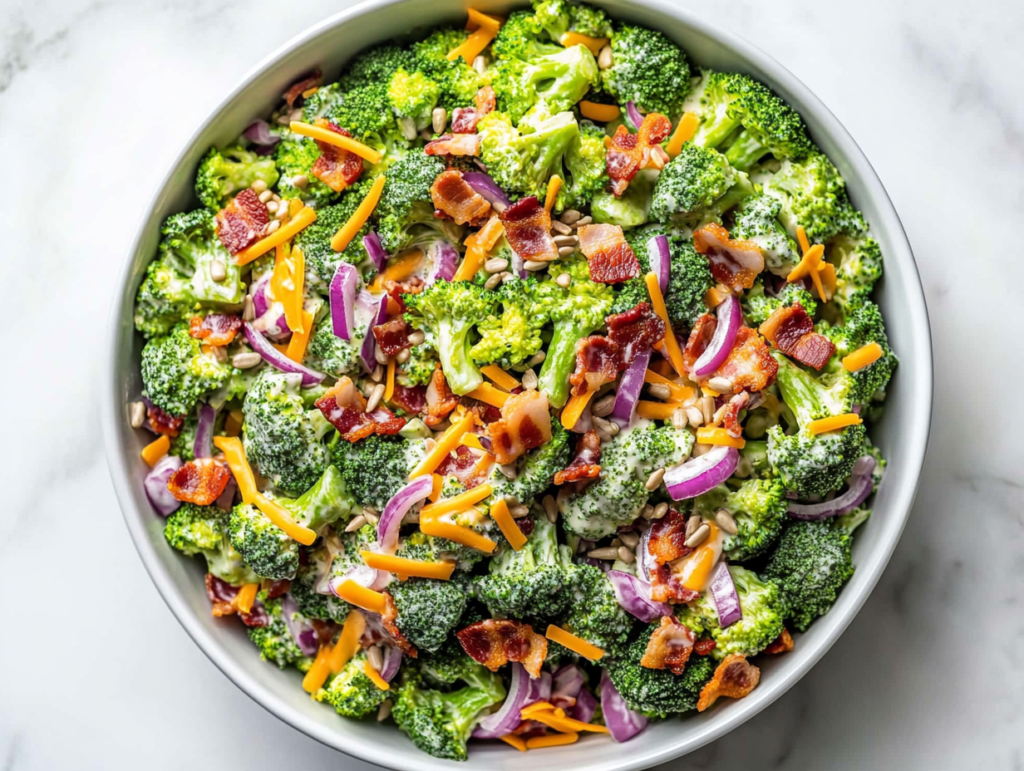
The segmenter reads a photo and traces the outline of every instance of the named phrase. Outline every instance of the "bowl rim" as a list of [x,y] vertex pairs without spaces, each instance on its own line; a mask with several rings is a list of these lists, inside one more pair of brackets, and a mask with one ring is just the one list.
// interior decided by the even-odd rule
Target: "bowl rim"
[[[930,433],[934,374],[931,334],[924,291],[912,249],[899,217],[879,177],[858,144],[828,107],[793,73],[748,40],[666,0],[630,0],[637,5],[655,9],[721,47],[748,59],[764,72],[769,84],[782,86],[820,121],[823,132],[840,147],[846,160],[857,169],[866,193],[879,210],[872,223],[887,233],[891,242],[885,260],[899,260],[908,274],[903,300],[912,332],[920,340],[914,364],[920,383],[905,412],[912,433],[906,441],[906,462],[899,476],[887,481],[892,500],[887,512],[890,532],[857,567],[859,592],[844,592],[844,614],[829,613],[830,629],[802,648],[797,666],[765,683],[730,709],[710,716],[695,738],[673,742],[639,743],[627,762],[612,760],[587,763],[590,769],[640,769],[663,763],[693,751],[735,729],[774,702],[807,674],[845,631],[872,592],[897,545],[914,502]],[[259,61],[238,82],[200,124],[171,163],[145,209],[119,273],[108,328],[110,334],[104,356],[101,414],[108,467],[125,523],[144,566],[164,601],[186,632],[215,666],[256,703],[289,725],[321,743],[363,761],[397,769],[408,769],[407,753],[385,754],[373,743],[334,731],[312,722],[243,670],[196,618],[183,593],[161,564],[144,523],[146,514],[136,508],[130,486],[137,483],[128,464],[129,452],[118,424],[123,418],[120,372],[116,369],[123,324],[122,298],[132,277],[132,258],[142,246],[155,207],[192,147],[236,97],[293,51],[322,34],[364,14],[403,4],[406,0],[364,0],[306,28]],[[424,768],[441,768],[440,762],[425,755],[418,764]]]

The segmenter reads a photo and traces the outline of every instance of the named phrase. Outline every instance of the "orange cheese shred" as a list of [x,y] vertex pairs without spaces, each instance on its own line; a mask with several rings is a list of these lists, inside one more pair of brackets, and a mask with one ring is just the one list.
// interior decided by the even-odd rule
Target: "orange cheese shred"
[[[532,713],[530,719],[544,724],[553,729],[562,733],[589,732],[599,732],[608,733],[610,729],[601,725],[587,723],[564,716],[564,710],[558,710],[553,713],[544,711]],[[562,715],[557,714],[562,711]]]
[[155,466],[169,451],[171,445],[170,438],[166,435],[162,435],[146,446],[140,453],[144,461],[151,467]]
[[359,610],[353,610],[347,615],[337,642],[331,650],[328,659],[330,671],[336,674],[353,658],[360,648],[360,641],[366,626],[365,616]]
[[479,550],[489,554],[493,552],[497,545],[494,541],[468,528],[434,518],[427,518],[425,521],[421,513],[420,524],[420,529],[424,534],[444,538]]
[[595,392],[591,389],[579,395],[574,395],[569,399],[561,413],[560,419],[563,425],[567,430],[571,430],[576,424]]
[[644,382],[648,384],[657,384],[666,386],[669,390],[672,396],[674,401],[684,401],[694,395],[693,389],[689,387],[681,385],[675,381],[649,369],[645,371]]
[[388,682],[384,680],[368,660],[363,663],[363,671],[379,690],[388,691],[390,687]]
[[554,710],[554,706],[550,703],[546,701],[538,701],[528,705],[521,710],[521,719],[525,720],[532,714],[536,712],[549,711]]
[[462,281],[471,280],[479,269],[487,254],[494,246],[504,233],[504,227],[498,215],[494,215],[476,232],[471,234],[465,239],[466,253],[454,276],[452,281]]
[[647,419],[668,421],[672,419],[672,415],[683,405],[679,402],[656,402],[645,400],[638,400],[636,408],[637,415]]
[[384,614],[386,607],[386,602],[383,594],[364,587],[352,580],[345,580],[337,590],[337,595],[346,602],[366,610],[380,614]]
[[244,419],[241,410],[235,409],[229,412],[225,421],[224,432],[229,437],[236,437],[240,435]]
[[603,47],[608,44],[609,38],[596,38],[571,31],[567,31],[559,39],[560,44],[567,48],[577,45],[583,45],[590,50],[593,55],[597,56]]
[[432,490],[427,499],[433,502],[440,499],[443,488],[443,478],[438,474],[432,474],[432,482],[433,480]]
[[844,368],[850,372],[855,372],[875,362],[883,356],[883,350],[877,342],[872,342],[856,350],[844,357],[841,361]]
[[528,539],[522,532],[512,517],[507,502],[503,498],[489,508],[489,513],[514,550],[519,551],[526,544]]
[[824,433],[855,425],[861,425],[863,421],[860,416],[854,413],[848,413],[812,421],[807,426],[807,430],[813,435]]
[[302,686],[304,690],[312,695],[319,691],[323,686],[331,672],[329,662],[330,650],[329,646],[321,646],[318,651],[315,660],[305,675],[302,681]]
[[535,749],[572,744],[578,741],[579,737],[579,733],[559,733],[534,737],[526,740],[526,745],[527,749]]
[[526,742],[520,737],[513,734],[506,734],[498,738],[513,747],[522,752],[526,752],[527,748]]
[[250,613],[255,602],[259,588],[259,584],[255,583],[250,583],[242,586],[235,598],[235,604],[238,610],[245,614]]
[[395,374],[396,362],[394,357],[389,357],[386,374],[386,386],[383,398],[384,402],[389,402],[393,398],[395,383]]
[[483,28],[493,30],[496,34],[505,20],[485,14],[472,8],[467,9],[468,19],[466,28],[472,30],[479,28]]
[[471,65],[475,59],[491,42],[497,35],[498,30],[492,27],[486,27],[481,25],[478,29],[472,32],[460,45],[448,52],[446,58],[450,61],[456,61],[460,56],[464,58],[467,64]]
[[311,207],[303,207],[286,223],[269,235],[235,255],[234,260],[235,264],[240,266],[245,265],[290,240],[297,234],[315,221],[317,216],[315,210]]
[[718,445],[722,445],[741,449],[745,447],[745,440],[742,438],[737,438],[732,436],[723,428],[703,426],[697,429],[696,438],[696,442],[701,444]]
[[621,116],[621,109],[616,105],[604,104],[583,100],[577,104],[582,116],[593,121],[607,123],[615,120]]
[[797,239],[799,245],[802,253],[805,253],[810,250],[810,243],[803,226],[798,226],[796,231]]
[[373,291],[383,291],[385,282],[390,281],[400,282],[414,274],[419,267],[423,259],[423,251],[413,249],[403,252],[395,257],[375,279],[370,286]]
[[313,314],[303,309],[301,316],[302,320],[302,325],[301,329],[293,331],[286,350],[286,356],[290,359],[301,364],[304,357],[313,328]]
[[421,520],[425,517],[430,518],[436,518],[448,514],[466,510],[491,495],[493,488],[489,483],[485,483],[450,498],[447,498],[422,508],[420,512]]
[[551,623],[547,628],[545,636],[549,639],[592,661],[600,660],[605,655],[603,650]]
[[455,450],[464,434],[472,427],[474,419],[473,413],[467,411],[461,419],[450,427],[435,445],[424,460],[413,470],[408,478],[413,479],[424,474],[433,472],[449,453]]
[[380,199],[385,182],[385,175],[379,175],[374,181],[369,191],[350,218],[334,235],[331,240],[331,248],[337,252],[344,251],[363,225],[374,211]]
[[486,450],[481,443],[477,434],[467,433],[462,437],[461,445],[486,452]]
[[548,181],[544,205],[545,210],[550,214],[562,185],[562,181],[559,175],[552,175]]
[[716,547],[718,531],[717,527],[713,522],[705,521],[711,530],[703,544],[686,559],[691,561],[692,567],[688,566],[688,571],[683,581],[684,588],[699,592],[703,590],[718,559],[719,553]]
[[501,408],[509,398],[510,394],[504,391],[499,390],[488,383],[483,383],[479,386],[464,396],[475,399],[495,407]]
[[321,141],[327,144],[336,146],[353,153],[373,164],[379,163],[383,157],[380,152],[358,141],[331,130],[299,121],[291,121],[290,128],[294,133]]
[[510,392],[520,386],[520,382],[495,364],[491,364],[480,368],[482,373],[499,387]]
[[681,350],[675,337],[661,290],[655,272],[650,272],[644,277],[655,313],[661,318],[665,325],[665,333],[664,342],[669,355],[669,359],[679,375],[685,376],[686,372]]
[[366,565],[372,568],[406,576],[429,578],[440,580],[449,580],[455,567],[455,561],[430,562],[405,558],[367,551],[360,551],[360,555]]
[[699,119],[694,113],[686,112],[681,118],[666,147],[666,151],[670,157],[676,157],[681,151],[683,144],[692,138],[699,124]]

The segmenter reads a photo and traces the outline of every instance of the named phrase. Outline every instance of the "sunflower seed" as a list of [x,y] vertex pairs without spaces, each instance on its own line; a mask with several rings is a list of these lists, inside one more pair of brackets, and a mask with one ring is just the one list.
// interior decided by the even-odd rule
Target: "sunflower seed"
[[622,541],[618,537],[614,537],[616,538],[613,538],[609,545],[609,546],[614,547],[618,547],[622,545]]
[[210,264],[210,276],[212,280],[218,283],[222,282],[227,278],[226,267],[223,261],[219,259],[213,259]]
[[656,145],[651,149],[650,158],[650,166],[655,169],[659,170],[663,168],[671,159],[667,152],[660,146]]
[[511,480],[515,480],[517,476],[516,466],[513,462],[509,464],[499,465],[498,467],[501,473],[507,478]]
[[381,364],[386,366],[388,363],[388,357],[386,353],[378,346],[374,346],[374,355],[377,362]]
[[591,416],[604,418],[611,414],[614,407],[615,397],[615,393],[610,393],[594,402],[591,408]]
[[345,528],[345,532],[353,532],[358,530],[368,523],[366,517],[361,514],[352,519]]
[[251,184],[252,190],[259,194],[264,192],[268,188],[268,184],[263,179],[258,179]]
[[403,116],[398,121],[400,132],[405,139],[412,141],[417,137],[417,131],[415,123],[411,117]]
[[145,421],[147,412],[145,404],[139,400],[130,404],[130,425],[134,428],[141,428]]
[[532,272],[543,270],[548,267],[548,262],[544,261],[530,260],[526,260],[523,266],[525,270]]
[[657,489],[661,486],[665,473],[665,468],[659,468],[650,474],[645,484],[645,488],[649,491],[653,491]]
[[262,358],[257,352],[239,352],[233,356],[231,360],[232,366],[237,369],[249,369],[259,364]]
[[610,45],[605,45],[599,52],[597,61],[598,67],[602,70],[606,70],[611,68],[613,64],[613,57]]
[[578,242],[577,237],[572,235],[561,235],[553,237],[554,242],[558,247],[571,246],[575,247]]
[[531,368],[526,371],[523,375],[521,382],[523,388],[528,391],[533,391],[537,389],[538,385],[538,379],[535,371]]
[[379,520],[379,515],[377,511],[371,507],[364,507],[362,511],[362,515],[369,524],[376,525]]
[[618,559],[627,564],[633,564],[636,558],[634,552],[629,548],[623,545],[617,549]]
[[527,516],[529,513],[529,507],[521,504],[510,508],[510,514],[515,518],[519,518]]
[[559,256],[569,256],[575,253],[576,249],[576,246],[563,246],[558,249]]
[[712,449],[713,445],[702,443],[695,443],[690,454],[694,458],[700,457],[707,453]]
[[594,416],[591,412],[594,425],[600,430],[604,431],[613,437],[619,433],[620,429],[619,425],[613,421],[609,421],[604,418],[598,416]]
[[253,299],[251,295],[247,294],[244,299],[243,304],[243,310],[242,315],[243,321],[253,321],[255,318],[255,311]]
[[690,548],[694,548],[703,542],[707,538],[710,533],[710,526],[706,524],[701,524],[691,536],[685,540],[684,545]]
[[695,406],[689,406],[684,408],[689,424],[695,428],[700,427],[704,422],[703,412]]
[[431,114],[432,122],[432,127],[435,133],[442,134],[447,124],[447,110],[443,107],[435,107]]
[[508,267],[508,260],[501,258],[491,258],[486,261],[484,265],[485,271],[490,274],[499,273],[507,269]]
[[615,560],[619,555],[617,547],[603,547],[601,548],[597,548],[587,552],[587,557],[599,560]]
[[653,384],[648,387],[649,394],[655,398],[664,401],[669,400],[672,394],[668,386],[663,384]]
[[715,404],[715,398],[711,396],[705,395],[701,401],[701,408],[705,423],[711,423],[716,409]]
[[632,549],[635,549],[639,542],[639,536],[634,532],[624,532],[619,534],[620,539],[624,545]]
[[641,511],[641,517],[646,520],[649,520],[653,518],[654,508],[651,504],[646,504]]
[[265,203],[271,199],[273,195],[273,192],[265,189],[264,191],[259,194],[258,198],[261,203]]
[[556,277],[555,281],[560,287],[564,288],[568,288],[571,284],[572,280],[570,274],[566,273],[561,273]]
[[558,514],[558,507],[557,502],[552,495],[546,495],[542,502],[543,507],[549,521],[553,523],[556,521]]
[[281,226],[281,222],[278,218],[269,223],[266,231],[268,235],[273,233],[277,231]]
[[382,722],[390,716],[392,709],[392,702],[390,699],[386,699],[380,706],[377,715],[377,721]]
[[558,220],[554,220],[552,223],[552,230],[561,235],[570,235],[572,232],[572,228],[568,225]]
[[379,383],[383,377],[384,371],[383,367],[378,363],[374,368],[370,375],[371,379],[375,383]]
[[545,351],[540,351],[532,357],[526,362],[527,368],[533,368],[541,364],[545,360],[546,356]]
[[223,346],[212,346],[212,355],[214,359],[220,363],[225,363],[227,360],[227,349]]
[[668,511],[669,507],[667,503],[663,502],[656,505],[653,512],[652,517],[654,519],[659,519],[663,518]]
[[368,662],[378,673],[383,669],[383,655],[379,646],[373,645],[367,649],[366,654]]
[[707,384],[710,389],[722,394],[732,392],[734,387],[733,381],[727,377],[717,376],[709,379]]
[[403,364],[409,360],[410,356],[410,352],[407,347],[399,352],[396,356],[396,362],[399,364]]
[[296,175],[291,178],[291,185],[301,190],[306,188],[308,184],[308,179],[307,175],[301,173]]
[[415,346],[419,345],[423,343],[425,339],[425,333],[421,330],[416,330],[408,335],[408,340],[411,345]]
[[502,278],[501,274],[493,274],[489,276],[484,285],[484,288],[488,290],[492,290],[496,289],[501,282]]
[[685,409],[681,408],[675,411],[672,415],[672,423],[674,428],[681,430],[687,426],[688,420]]
[[565,224],[571,226],[580,219],[582,215],[578,210],[573,209],[569,209],[564,211],[560,217],[560,221]]
[[729,511],[723,508],[720,508],[715,511],[715,521],[723,531],[730,535],[736,535],[739,530],[734,519]]
[[591,224],[593,218],[589,216],[585,216],[580,219],[575,223],[575,227],[578,228],[587,225]]
[[474,59],[473,64],[473,68],[482,76],[486,71],[488,62],[486,57],[479,55]]
[[365,412],[368,413],[373,412],[380,403],[386,389],[384,383],[378,383],[374,388],[366,404]]
[[703,523],[702,517],[695,515],[691,515],[686,521],[684,536],[684,538],[690,538]]
[[728,410],[729,406],[728,404],[724,404],[716,410],[713,416],[712,424],[716,425],[720,425],[725,415]]

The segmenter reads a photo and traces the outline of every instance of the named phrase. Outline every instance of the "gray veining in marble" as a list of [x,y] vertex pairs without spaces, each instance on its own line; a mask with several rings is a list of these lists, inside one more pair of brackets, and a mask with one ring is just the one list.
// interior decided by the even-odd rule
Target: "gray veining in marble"
[[[101,331],[105,329],[110,291],[136,221],[176,151],[231,84],[278,44],[345,4],[313,0],[300,3],[179,0],[4,0],[0,5],[0,233],[4,234],[0,271],[4,317],[0,377],[0,484],[0,770],[15,771],[62,769],[373,768],[324,748],[264,712],[221,676],[186,636],[159,599],[130,544],[106,472],[95,404]],[[997,0],[968,2],[759,3],[713,0],[693,7],[758,43],[805,81],[844,122],[874,164],[903,219],[918,258],[933,323],[937,378],[933,438],[915,510],[892,563],[859,617],[815,670],[778,702],[733,734],[665,768],[818,771],[837,769],[1024,769],[1024,478],[1020,453],[1022,353],[1017,316],[1024,270],[1017,228],[1024,217],[1023,5]]]

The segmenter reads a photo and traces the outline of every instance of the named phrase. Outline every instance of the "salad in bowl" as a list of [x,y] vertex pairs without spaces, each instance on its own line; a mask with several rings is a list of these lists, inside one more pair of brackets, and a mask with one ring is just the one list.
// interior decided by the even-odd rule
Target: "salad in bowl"
[[741,699],[757,688],[762,657],[785,655],[829,608],[853,573],[851,547],[886,465],[868,436],[897,363],[871,292],[882,273],[881,249],[847,196],[840,172],[810,138],[799,115],[767,87],[744,74],[697,69],[664,34],[564,0],[541,0],[504,18],[469,10],[466,28],[448,27],[357,53],[335,83],[312,71],[286,89],[274,114],[253,122],[231,145],[211,148],[195,172],[196,208],[170,216],[137,294],[134,325],[142,337],[141,388],[128,409],[132,426],[153,435],[142,456],[152,469],[142,482],[170,547],[204,562],[211,613],[245,626],[258,654],[271,665],[296,669],[295,686],[344,718],[391,721],[420,749],[438,758],[465,760],[474,741],[502,741],[521,751],[586,741],[630,741],[651,722],[711,709],[718,699]]

